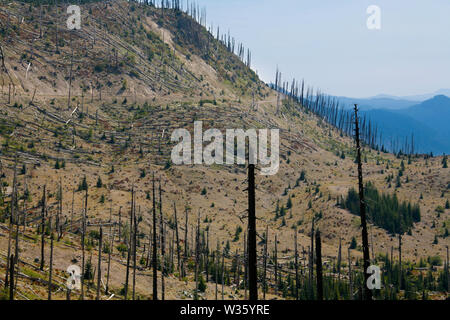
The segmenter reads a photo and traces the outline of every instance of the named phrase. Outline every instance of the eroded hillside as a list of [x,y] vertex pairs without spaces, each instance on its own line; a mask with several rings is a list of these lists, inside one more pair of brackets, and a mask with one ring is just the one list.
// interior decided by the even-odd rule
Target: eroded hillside
[[[203,129],[216,128],[222,131],[233,128],[280,128],[280,169],[275,176],[257,176],[256,209],[259,240],[258,252],[262,254],[266,226],[269,234],[268,251],[272,253],[276,234],[280,268],[289,271],[292,267],[294,232],[298,231],[301,265],[306,269],[311,221],[316,218],[315,227],[322,232],[324,259],[331,274],[337,261],[339,242],[346,249],[355,237],[358,245],[352,251],[352,260],[362,257],[359,217],[337,206],[338,200],[357,184],[356,168],[353,142],[288,97],[277,93],[264,84],[250,68],[203,27],[183,12],[122,1],[95,2],[81,5],[82,30],[71,31],[66,28],[66,6],[36,5],[14,1],[1,4],[1,44],[4,57],[0,103],[0,133],[3,193],[0,247],[2,260],[0,275],[4,276],[9,232],[8,215],[10,209],[16,155],[17,207],[27,227],[20,227],[20,257],[24,260],[20,290],[29,298],[46,297],[45,286],[29,279],[46,278],[46,273],[35,274],[40,256],[39,227],[43,189],[46,184],[48,216],[57,216],[59,198],[62,204],[63,237],[55,246],[54,267],[62,283],[68,266],[81,259],[79,223],[85,206],[82,182],[84,176],[89,187],[87,211],[88,232],[97,231],[99,224],[122,221],[122,242],[116,227],[114,249],[126,242],[128,221],[131,205],[131,189],[135,190],[135,204],[140,218],[138,254],[144,261],[137,274],[137,293],[143,297],[150,297],[151,271],[147,268],[153,203],[152,175],[162,182],[163,217],[167,224],[167,254],[175,265],[175,208],[178,215],[180,244],[185,245],[185,211],[189,212],[187,245],[193,250],[199,213],[200,227],[210,250],[227,248],[229,269],[236,268],[235,254],[241,257],[244,246],[247,202],[245,166],[173,165],[169,158],[174,143],[169,140],[174,129],[186,127],[192,134],[194,121],[203,121]],[[402,239],[402,258],[414,263],[434,255],[445,259],[450,223],[446,201],[449,197],[450,173],[442,164],[443,158],[402,157],[366,148],[364,152],[364,179],[374,183],[379,190],[420,205],[421,219]],[[186,276],[180,281],[176,268],[168,273],[166,299],[191,298],[194,286],[192,260]],[[383,229],[370,224],[370,246],[376,254],[397,253],[398,239]],[[111,281],[117,298],[124,283],[126,255],[115,250],[113,254]],[[244,290],[237,291],[234,281],[227,279],[225,288],[229,299],[244,298]],[[89,253],[95,266],[98,237],[95,232],[89,235]],[[204,298],[213,299],[215,286],[209,282]],[[66,298],[61,291],[55,297]],[[271,298],[277,293],[270,288]],[[342,250],[347,262],[347,250]]]

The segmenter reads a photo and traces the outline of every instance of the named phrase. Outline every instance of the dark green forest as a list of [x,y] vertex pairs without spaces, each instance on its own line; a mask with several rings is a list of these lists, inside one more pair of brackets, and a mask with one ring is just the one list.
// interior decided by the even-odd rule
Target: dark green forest
[[[420,209],[418,204],[412,204],[409,202],[399,202],[396,194],[391,195],[382,193],[378,191],[373,183],[369,182],[365,186],[364,191],[365,201],[366,199],[367,212],[370,222],[394,234],[402,234],[406,232],[410,232],[416,222],[420,222],[421,216]],[[353,214],[360,215],[359,194],[353,187],[348,192],[348,193],[345,199],[341,199],[339,204],[341,208],[349,210]]]

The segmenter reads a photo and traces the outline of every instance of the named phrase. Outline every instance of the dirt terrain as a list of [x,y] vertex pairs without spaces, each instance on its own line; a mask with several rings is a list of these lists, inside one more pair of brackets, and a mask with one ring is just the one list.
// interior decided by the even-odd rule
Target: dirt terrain
[[[170,162],[170,153],[174,143],[169,140],[174,129],[185,128],[193,133],[193,122],[203,120],[203,129],[216,128],[223,131],[234,128],[280,128],[280,169],[275,176],[256,175],[256,203],[258,241],[262,239],[267,226],[269,232],[268,251],[273,252],[275,235],[281,265],[287,266],[293,257],[295,227],[298,233],[301,266],[306,265],[305,255],[311,242],[309,233],[313,216],[322,214],[315,226],[323,236],[323,260],[330,265],[336,262],[340,240],[343,248],[343,260],[347,261],[347,248],[355,236],[358,245],[352,252],[352,260],[362,257],[360,218],[336,206],[338,199],[358,184],[353,139],[344,135],[311,113],[299,108],[295,114],[290,110],[288,97],[277,98],[278,93],[259,80],[255,73],[218,41],[212,42],[214,55],[205,57],[203,46],[198,46],[187,31],[185,38],[176,33],[176,14],[161,15],[160,10],[122,1],[97,2],[82,5],[82,30],[70,31],[65,28],[64,7],[34,6],[13,1],[0,4],[0,16],[4,32],[0,36],[6,71],[2,69],[0,97],[0,158],[5,201],[3,214],[10,203],[14,173],[14,162],[17,155],[17,179],[18,207],[29,222],[19,238],[22,277],[18,281],[19,299],[47,298],[47,285],[31,278],[47,279],[46,272],[36,270],[40,256],[39,213],[44,184],[48,195],[49,215],[57,215],[57,197],[62,197],[63,222],[79,221],[83,211],[84,191],[76,191],[85,175],[89,188],[87,219],[92,224],[119,222],[119,211],[124,224],[130,213],[132,186],[136,192],[136,206],[142,219],[138,230],[143,234],[138,250],[139,257],[147,255],[152,213],[152,173],[162,183],[164,219],[171,225],[176,207],[180,228],[180,237],[184,237],[185,208],[189,206],[188,241],[193,245],[198,213],[202,230],[207,230],[209,247],[213,250],[227,246],[232,254],[243,252],[245,230],[236,236],[237,227],[246,228],[247,195],[245,191],[247,174],[246,166],[211,165],[175,165]],[[402,259],[413,262],[433,256],[445,258],[450,239],[444,235],[450,224],[450,210],[444,207],[450,196],[450,170],[442,166],[442,157],[412,156],[411,160],[364,147],[364,180],[373,182],[379,190],[420,205],[422,219],[402,239]],[[80,236],[76,226],[66,230],[62,239],[55,243],[54,262],[56,288],[54,298],[65,299],[64,283],[68,266],[81,260]],[[398,239],[383,229],[369,223],[369,241],[374,256],[393,252],[397,258]],[[191,299],[195,285],[193,272],[181,281],[175,271],[166,277],[166,299]],[[116,300],[124,283],[126,259],[115,250],[112,257],[110,281]],[[136,293],[145,300],[151,296],[152,270],[140,267],[137,272]],[[0,231],[0,278],[4,280],[8,240],[8,220],[3,218]],[[387,176],[398,174],[402,159],[405,165],[400,188],[386,182]],[[225,299],[243,299],[244,291],[225,285]],[[281,219],[274,216],[277,202],[285,207],[290,197],[292,206]],[[214,299],[216,285],[210,281],[203,298]],[[95,267],[98,259],[94,241],[87,254]],[[167,251],[175,236],[173,228],[168,227]],[[104,253],[102,268],[105,277],[107,257]],[[305,171],[306,179],[299,182],[300,172]],[[87,297],[96,298],[93,287]],[[267,298],[276,298],[275,292],[270,291]],[[261,255],[264,247],[260,243],[257,250]],[[55,36],[60,44],[55,53]],[[104,229],[105,235],[110,237],[112,231]],[[47,239],[46,256],[50,252]],[[62,195],[57,193],[62,184]],[[99,227],[88,227],[88,232]]]

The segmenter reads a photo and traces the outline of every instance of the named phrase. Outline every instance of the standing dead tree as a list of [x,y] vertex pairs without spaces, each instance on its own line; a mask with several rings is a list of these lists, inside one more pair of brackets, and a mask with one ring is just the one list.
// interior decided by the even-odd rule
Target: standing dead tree
[[185,224],[184,243],[184,248],[183,267],[183,276],[185,276],[185,274],[186,270],[185,270],[187,262],[189,252],[188,239],[188,208],[186,205],[185,210]]
[[266,229],[264,241],[264,247],[263,266],[263,300],[267,299],[266,298],[266,293],[268,288],[267,285],[267,266],[268,242],[268,238],[269,240],[268,233],[268,226],[266,226]]
[[74,204],[75,190],[73,190],[72,193],[72,198],[71,215],[70,232],[73,232],[73,227],[74,211]]
[[[8,95],[8,104],[12,103],[11,102],[11,86],[13,87],[14,93],[15,91],[15,86],[13,81],[11,77],[5,64],[5,57],[4,53],[3,48],[4,47],[0,46],[0,63],[1,73],[5,73],[8,77],[9,81],[8,88],[9,88]],[[2,91],[3,89],[4,84],[5,86],[5,81],[2,75]]]
[[160,224],[161,256],[161,300],[165,300],[165,286],[164,279],[166,270],[165,269],[166,264],[165,257],[165,241],[164,222],[162,206],[162,189],[161,184],[162,180],[160,176],[159,183],[159,202],[160,220]]
[[337,267],[338,277],[338,281],[340,281],[341,276],[341,272],[342,254],[342,247],[341,243],[342,239],[340,237],[339,239],[339,245],[338,254]]
[[323,301],[323,285],[322,264],[321,243],[320,231],[317,231],[315,236],[316,240],[316,268],[317,288],[317,300],[321,301],[322,299]]
[[[106,296],[109,292],[109,285],[110,275],[111,257],[114,246],[115,227],[115,223],[112,229],[112,233],[110,230],[110,240],[108,254],[108,258],[107,275],[105,291]],[[112,221],[109,222],[112,223]]]
[[15,258],[13,254],[12,254],[9,260],[9,271],[10,275],[9,290],[9,300],[14,300],[14,282],[15,264]]
[[294,228],[294,254],[295,274],[295,296],[298,301],[299,298],[299,281],[298,262],[298,255],[297,232],[297,228]]
[[63,227],[61,221],[62,217],[63,205],[63,196],[62,183],[60,179],[58,198],[58,212],[56,220],[56,224],[57,242],[58,240],[59,242],[63,235]]
[[153,254],[152,258],[153,278],[153,300],[157,300],[157,249],[156,228],[156,211],[155,190],[155,180],[154,173],[152,178],[153,206]]
[[274,256],[274,267],[275,275],[274,273],[275,287],[275,294],[278,295],[278,260],[277,243],[278,243],[277,234],[275,234],[275,239]]
[[42,202],[41,221],[41,253],[40,266],[40,270],[43,271],[44,267],[44,259],[45,235],[45,214],[47,209],[46,208],[46,185],[44,185],[43,192]]
[[99,236],[98,254],[98,258],[97,277],[97,289],[96,300],[100,300],[100,295],[101,275],[101,263],[102,251],[103,231],[102,227],[100,227]]
[[257,254],[256,231],[256,223],[255,200],[255,164],[249,164],[248,167],[248,234],[248,257],[249,279],[249,292],[250,300],[254,301],[258,300],[257,285]]
[[372,292],[368,289],[366,285],[369,278],[367,271],[370,265],[370,260],[369,247],[367,226],[366,217],[366,204],[364,198],[363,174],[362,171],[361,151],[359,129],[358,110],[356,103],[354,108],[355,124],[355,135],[357,156],[358,170],[359,195],[360,203],[360,210],[362,233],[363,259],[364,286],[364,300],[372,300]]
[[194,299],[198,301],[199,281],[199,274],[200,254],[200,211],[198,214],[196,231],[195,246],[195,272],[194,270],[195,276],[194,274],[195,280],[195,292]]
[[[5,276],[5,288],[9,287],[8,286],[8,282],[13,280],[9,279],[8,280],[8,275],[10,268],[10,263],[9,258],[11,254],[12,237],[13,233],[13,226],[15,218],[16,196],[15,197],[16,187],[17,158],[16,156],[14,167],[13,189],[11,196],[10,214],[9,225],[8,242],[7,257],[6,261],[7,260]],[[17,248],[17,241],[16,243],[16,250]],[[18,220],[16,223],[18,224]]]
[[403,275],[402,268],[402,235],[400,234],[398,235],[399,249],[399,279],[398,281],[399,285],[399,289],[403,288],[402,287],[402,279]]
[[349,278],[349,290],[350,300],[353,300],[353,282],[352,273],[351,262],[352,264],[351,255],[351,250],[352,249],[348,248],[348,260]]
[[[136,208],[135,201],[132,202],[134,202],[134,206],[133,213],[134,211],[133,218],[134,222],[133,241],[133,274],[132,295],[132,299],[135,300],[136,284],[136,278],[137,258],[137,245],[138,225],[138,221],[136,213]],[[140,212],[140,208],[139,206],[139,210]]]
[[49,271],[48,290],[48,300],[51,300],[52,298],[52,282],[53,264],[53,259],[54,241],[54,236],[52,231],[50,231],[50,254]]
[[180,249],[181,249],[179,241],[178,224],[177,214],[176,205],[174,201],[173,203],[174,212],[175,228],[176,243],[177,259],[177,269],[179,274],[180,280],[181,278],[181,272],[180,253]]
[[134,231],[133,227],[134,203],[134,185],[132,186],[131,195],[131,203],[129,229],[129,234],[127,250],[127,257],[126,274],[124,292],[124,299],[126,300],[128,299],[129,279],[130,263],[133,247],[133,235]]
[[84,284],[85,264],[85,246],[86,226],[87,209],[88,201],[88,186],[86,183],[85,196],[84,207],[82,221],[81,243],[82,251],[82,264],[81,285],[81,300],[84,300]]

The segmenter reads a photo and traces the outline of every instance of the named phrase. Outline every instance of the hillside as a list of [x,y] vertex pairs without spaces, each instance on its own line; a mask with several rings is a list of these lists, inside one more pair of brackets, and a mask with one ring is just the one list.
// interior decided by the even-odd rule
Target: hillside
[[[87,206],[88,235],[87,256],[96,266],[99,224],[104,224],[105,239],[115,235],[111,268],[111,291],[121,300],[127,256],[116,249],[128,245],[129,227],[128,221],[132,205],[131,190],[135,191],[134,205],[140,218],[137,250],[138,264],[136,293],[143,299],[151,297],[152,269],[147,267],[152,220],[153,200],[161,206],[166,228],[166,299],[192,299],[194,289],[194,243],[201,241],[207,254],[205,259],[217,268],[219,257],[213,252],[226,250],[225,263],[228,276],[225,282],[225,299],[243,299],[247,295],[238,279],[244,275],[242,259],[246,226],[247,195],[245,191],[247,171],[244,165],[173,165],[169,159],[174,143],[169,140],[174,129],[185,128],[192,134],[194,121],[203,120],[203,129],[256,128],[280,128],[280,169],[275,176],[256,175],[256,199],[258,254],[262,257],[266,227],[268,231],[268,252],[273,257],[276,235],[280,275],[286,282],[293,271],[294,235],[297,229],[300,265],[306,283],[307,257],[312,219],[322,234],[325,271],[333,277],[338,257],[338,246],[342,243],[342,260],[347,261],[347,248],[355,237],[357,245],[351,252],[352,269],[357,271],[362,255],[359,217],[337,206],[337,201],[358,184],[353,140],[333,128],[287,96],[278,97],[229,47],[183,11],[117,0],[104,2],[90,2],[82,5],[82,30],[70,31],[66,28],[65,6],[43,5],[14,1],[0,4],[0,38],[4,59],[0,100],[0,149],[2,192],[0,207],[0,279],[4,282],[8,242],[12,227],[19,229],[20,263],[16,299],[46,299],[47,291],[44,280],[48,278],[48,264],[40,272],[40,218],[44,185],[47,193],[48,217],[60,217],[64,230],[62,238],[55,242],[54,255],[55,280],[61,290],[55,291],[54,299],[65,299],[63,285],[68,265],[81,262],[80,223],[85,204],[85,190],[79,187],[85,175],[89,187]],[[364,180],[370,181],[382,192],[395,194],[400,200],[418,202],[422,217],[402,239],[402,257],[415,276],[420,261],[437,255],[445,260],[446,248],[450,243],[448,234],[450,210],[444,206],[450,195],[450,171],[442,165],[443,158],[403,157],[364,148]],[[397,237],[384,229],[369,224],[374,260],[394,249],[397,262]],[[183,277],[176,266],[175,209],[177,213],[182,249],[186,247],[185,211],[188,215],[187,255]],[[9,223],[16,165],[17,209],[20,224]],[[279,299],[290,298],[276,284],[270,284],[267,298]],[[162,184],[162,203],[152,195],[152,173]],[[215,284],[210,278],[202,298],[214,299]],[[401,186],[386,182],[402,171]],[[443,290],[428,290],[434,299],[444,298]],[[443,268],[441,263],[430,271],[436,279]],[[274,259],[269,257],[269,279],[273,279]],[[92,283],[86,297],[95,298],[96,284]],[[198,221],[203,240],[195,240]],[[45,249],[47,264],[50,244],[48,233]],[[102,275],[106,274],[106,254],[104,254]],[[405,297],[407,291],[403,287],[397,295]],[[102,293],[102,300],[111,297]],[[285,214],[279,215],[281,205]]]

